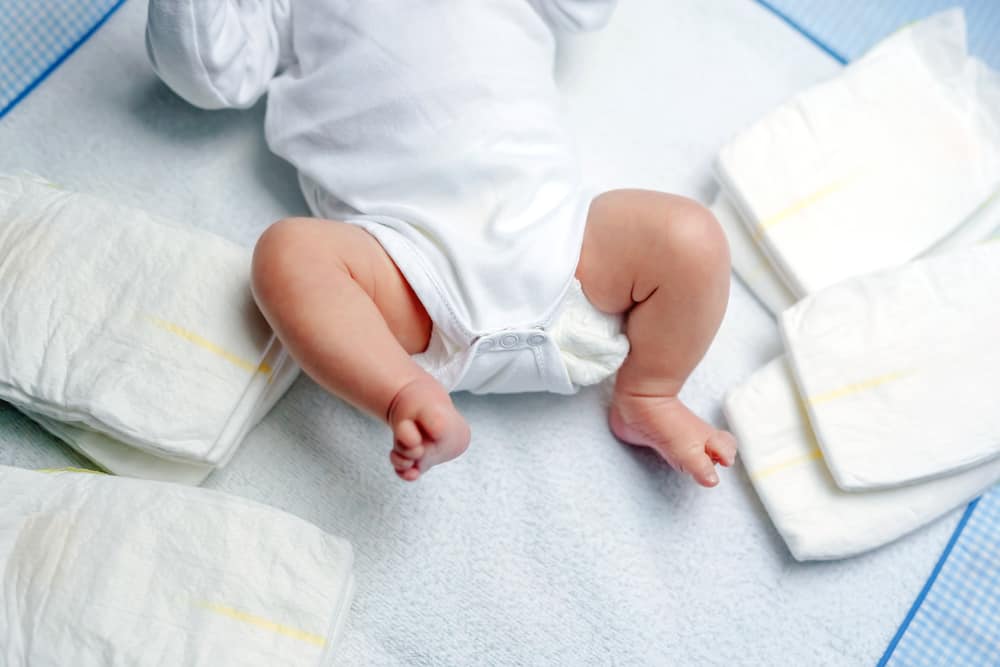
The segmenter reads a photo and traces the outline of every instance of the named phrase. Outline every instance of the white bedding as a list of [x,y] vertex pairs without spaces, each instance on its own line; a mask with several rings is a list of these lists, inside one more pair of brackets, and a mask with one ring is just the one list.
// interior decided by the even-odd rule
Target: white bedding
[[[796,564],[772,528],[741,467],[723,473],[721,487],[706,491],[671,471],[653,455],[619,445],[606,430],[598,389],[575,395],[457,396],[475,432],[469,453],[412,486],[398,482],[387,461],[388,431],[301,379],[227,467],[206,484],[292,512],[354,542],[358,590],[344,638],[344,665],[591,664],[871,664],[879,657],[929,572],[957,519],[956,514],[881,550],[845,562]],[[65,185],[208,228],[248,245],[272,219],[306,212],[291,168],[267,153],[262,134],[262,110],[206,112],[189,107],[157,81],[143,52],[144,1],[130,0],[100,31],[0,123],[0,170],[28,169]],[[715,194],[709,167],[716,151],[731,134],[795,91],[836,71],[838,65],[768,12],[748,0],[623,1],[610,29],[566,45],[562,72],[590,174],[605,184],[657,187],[709,200]],[[736,283],[723,330],[684,393],[698,412],[718,422],[723,393],[781,351],[776,324],[740,284]],[[38,468],[81,461],[12,409],[0,405],[0,463]]]

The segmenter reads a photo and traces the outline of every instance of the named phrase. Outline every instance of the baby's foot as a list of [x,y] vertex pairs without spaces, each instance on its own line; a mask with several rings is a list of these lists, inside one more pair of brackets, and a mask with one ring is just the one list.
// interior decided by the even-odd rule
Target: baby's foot
[[438,382],[429,376],[424,376],[405,385],[394,398],[388,412],[388,420],[394,434],[394,447],[389,457],[399,477],[407,481],[413,481],[433,466],[454,459],[465,451],[470,441],[470,430],[464,419],[455,408],[448,394]]
[[675,397],[631,395],[624,392],[616,392],[609,415],[610,426],[615,435],[626,443],[650,447],[659,453],[673,468],[691,475],[700,484],[707,487],[715,486],[719,480],[714,463],[729,467],[736,458],[736,440],[730,433],[716,429],[696,416]]

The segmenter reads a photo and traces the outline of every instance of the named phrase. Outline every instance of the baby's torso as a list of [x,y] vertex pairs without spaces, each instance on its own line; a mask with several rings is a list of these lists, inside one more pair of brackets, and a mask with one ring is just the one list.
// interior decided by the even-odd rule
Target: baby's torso
[[267,124],[268,143],[299,170],[306,196],[317,215],[357,222],[376,236],[403,271],[439,327],[463,343],[504,329],[544,327],[572,278],[578,258],[589,199],[582,186],[572,141],[562,115],[560,98],[553,78],[554,38],[547,24],[526,1],[347,0],[339,2],[302,2],[293,6],[293,61],[270,85]]

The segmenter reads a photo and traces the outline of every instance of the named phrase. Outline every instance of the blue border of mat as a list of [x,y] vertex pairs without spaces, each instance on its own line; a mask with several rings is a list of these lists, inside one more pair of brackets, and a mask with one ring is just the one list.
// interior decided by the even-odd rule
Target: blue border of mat
[[23,100],[83,44],[124,4],[126,0],[118,0],[98,21],[36,78],[9,103],[0,110],[0,120]]
[[890,642],[885,652],[877,664],[877,667],[884,667],[892,655],[897,646],[936,580],[943,566],[947,560],[953,548],[979,503],[980,497],[970,502],[954,531],[942,554],[934,567],[930,576],[909,610],[903,622]]
[[809,31],[803,26],[774,6],[765,0],[754,0],[758,4],[769,11],[803,36],[812,43],[841,64],[847,65],[848,59]]

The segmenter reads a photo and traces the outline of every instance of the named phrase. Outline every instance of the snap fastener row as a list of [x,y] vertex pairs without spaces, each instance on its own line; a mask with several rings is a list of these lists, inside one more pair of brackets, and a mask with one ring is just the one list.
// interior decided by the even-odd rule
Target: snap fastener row
[[519,340],[518,336],[514,334],[504,334],[500,339],[500,345],[506,349],[512,348],[518,344]]

